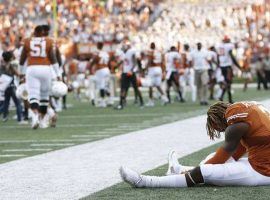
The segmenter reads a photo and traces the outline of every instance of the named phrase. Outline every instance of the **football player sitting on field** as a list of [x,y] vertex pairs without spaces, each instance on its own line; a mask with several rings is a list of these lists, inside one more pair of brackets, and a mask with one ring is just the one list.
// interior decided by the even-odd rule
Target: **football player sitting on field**
[[[232,104],[221,102],[217,102],[208,109],[207,116],[207,131],[210,139],[219,138],[221,132],[225,132],[225,141],[212,157],[207,159],[200,166],[194,167],[186,167],[179,164],[172,154],[169,155],[169,169],[166,176],[156,177],[158,176],[149,176],[141,175],[130,169],[125,167],[120,167],[120,173],[123,180],[135,187],[149,187],[153,188],[160,187],[189,187],[200,184],[210,184],[220,186],[249,186],[270,185],[270,113],[263,106],[253,102],[240,102]],[[248,156],[243,158],[241,157],[248,152]]]

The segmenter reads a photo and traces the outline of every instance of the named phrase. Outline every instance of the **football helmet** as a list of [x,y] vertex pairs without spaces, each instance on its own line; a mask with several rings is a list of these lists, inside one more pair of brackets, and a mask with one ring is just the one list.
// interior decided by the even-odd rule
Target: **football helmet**
[[54,83],[53,81],[52,90],[52,95],[55,97],[62,97],[66,95],[68,91],[68,88],[66,84],[61,81],[55,81]]
[[21,84],[17,87],[16,93],[16,96],[20,99],[27,100],[28,98],[28,94],[27,90],[26,85],[25,83]]

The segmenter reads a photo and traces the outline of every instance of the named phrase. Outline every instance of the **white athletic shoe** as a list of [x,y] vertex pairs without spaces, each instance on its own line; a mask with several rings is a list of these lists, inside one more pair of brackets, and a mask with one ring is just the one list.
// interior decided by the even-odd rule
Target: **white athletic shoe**
[[43,129],[50,127],[49,126],[49,117],[47,114],[43,117],[44,118],[40,120],[39,127]]
[[142,176],[138,173],[137,172],[126,167],[121,166],[119,170],[120,174],[121,177],[123,181],[127,182],[129,184],[134,187],[143,187],[141,186],[140,185],[140,184],[142,180]]
[[169,100],[167,96],[163,95],[161,96],[162,104],[163,105],[165,105],[169,103]]
[[149,100],[146,105],[146,107],[154,107],[155,105],[154,101],[150,100]]
[[178,161],[177,156],[177,155],[176,151],[173,150],[169,152],[168,157],[168,169],[166,175],[171,175],[180,174],[181,172],[181,166]]
[[28,121],[27,120],[23,120],[17,123],[20,125],[27,125],[28,123]]
[[38,114],[34,114],[33,112],[32,119],[32,124],[31,125],[32,129],[37,129],[39,126],[39,115]]

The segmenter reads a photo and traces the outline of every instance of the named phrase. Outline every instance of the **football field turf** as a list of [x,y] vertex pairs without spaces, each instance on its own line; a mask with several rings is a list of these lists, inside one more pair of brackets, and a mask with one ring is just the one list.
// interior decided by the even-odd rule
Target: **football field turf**
[[[94,141],[126,133],[176,121],[206,113],[207,107],[200,106],[196,103],[182,103],[176,102],[166,106],[161,106],[158,101],[155,107],[141,109],[129,102],[129,104],[124,110],[118,111],[108,108],[104,109],[92,107],[89,103],[75,101],[71,96],[68,101],[74,106],[60,113],[59,120],[56,128],[31,130],[29,125],[17,125],[13,119],[1,124],[0,135],[0,163],[4,163],[10,161],[51,151],[71,146]],[[260,100],[268,98],[270,94],[264,91],[258,91],[252,88],[245,92],[241,90],[235,90],[234,97],[235,101],[244,100]],[[15,113],[13,111],[10,116]]]
[[[157,103],[157,107],[140,109],[130,102],[128,107],[121,111],[116,111],[111,108],[101,109],[92,107],[87,103],[81,103],[74,101],[71,97],[69,103],[73,103],[73,107],[61,113],[57,128],[33,131],[27,126],[18,126],[15,122],[10,120],[7,124],[2,124],[0,131],[0,158],[2,163],[17,159],[71,146],[94,141],[126,133],[183,119],[204,114],[208,107],[202,107],[193,103],[176,103],[163,107]],[[266,187],[251,187],[247,188],[241,187],[227,187],[223,188],[215,187],[207,187],[180,189],[134,189],[125,183],[121,183],[89,196],[84,199],[222,199],[269,199],[270,188]],[[251,89],[246,93],[239,90],[235,90],[234,97],[236,101],[243,100],[259,100],[268,99],[268,92]],[[184,157],[180,161],[186,165],[195,165],[208,154],[216,149],[215,145]],[[167,166],[162,166],[156,169],[152,170],[147,174],[162,175],[167,171]]]

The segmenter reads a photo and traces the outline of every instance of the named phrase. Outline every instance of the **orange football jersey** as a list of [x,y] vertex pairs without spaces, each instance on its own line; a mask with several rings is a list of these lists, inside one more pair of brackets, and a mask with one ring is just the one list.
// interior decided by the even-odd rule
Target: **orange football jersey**
[[28,66],[35,65],[50,65],[51,63],[50,59],[49,58],[49,53],[52,48],[55,48],[55,43],[53,39],[48,37],[29,37],[31,38],[26,38],[24,41],[24,47],[26,51],[27,56],[27,60]]
[[250,128],[249,132],[241,139],[241,144],[247,149],[248,157],[250,163],[253,168],[258,172],[266,176],[270,176],[270,113],[261,105],[255,102],[238,102],[240,103],[235,103],[229,106],[225,113],[225,117],[229,126],[235,123],[242,122],[249,124]]

